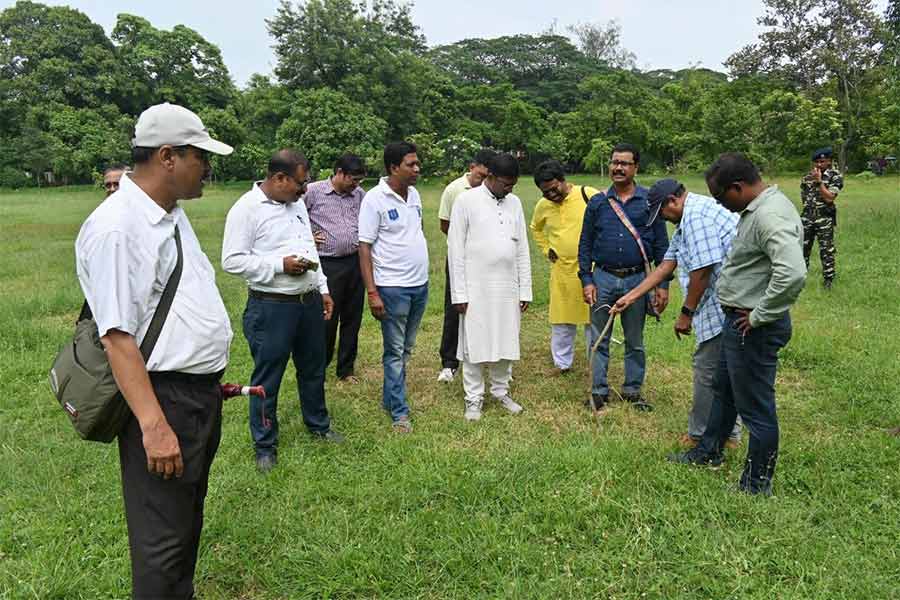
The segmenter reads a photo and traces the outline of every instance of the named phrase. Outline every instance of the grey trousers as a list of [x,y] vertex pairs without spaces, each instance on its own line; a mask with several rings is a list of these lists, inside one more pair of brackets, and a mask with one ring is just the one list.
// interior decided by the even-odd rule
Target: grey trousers
[[[693,355],[693,403],[688,420],[688,433],[692,438],[700,440],[706,429],[709,415],[715,394],[714,379],[720,357],[722,333],[699,344]],[[738,416],[729,438],[736,441],[740,441],[741,433],[741,420]]]

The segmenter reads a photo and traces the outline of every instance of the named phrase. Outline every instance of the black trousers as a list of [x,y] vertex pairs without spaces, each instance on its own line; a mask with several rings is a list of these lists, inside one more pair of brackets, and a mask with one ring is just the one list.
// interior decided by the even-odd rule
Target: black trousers
[[354,254],[342,257],[321,257],[322,267],[328,281],[329,292],[334,302],[334,310],[331,320],[326,322],[326,367],[331,364],[340,326],[340,337],[338,345],[336,372],[337,377],[342,378],[353,375],[358,349],[358,338],[364,306],[365,288],[362,280],[358,255]]
[[193,581],[203,520],[204,501],[206,496],[211,465],[220,441],[222,401],[219,380],[221,375],[194,376],[177,373],[150,373],[151,382],[166,418],[178,438],[184,464],[184,476],[167,480],[148,472],[140,425],[133,416],[118,437],[123,493],[132,567],[133,599],[193,599]]
[[451,296],[451,290],[449,268],[449,263],[445,261],[445,276],[444,315],[443,326],[440,347],[440,355],[443,368],[459,369],[459,362],[457,358],[457,352],[459,328],[459,314],[452,305]]

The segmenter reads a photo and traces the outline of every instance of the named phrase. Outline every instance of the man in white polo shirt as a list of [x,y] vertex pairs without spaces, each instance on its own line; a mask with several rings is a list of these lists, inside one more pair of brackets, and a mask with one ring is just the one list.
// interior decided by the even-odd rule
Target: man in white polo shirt
[[[130,547],[134,598],[193,598],[193,578],[203,520],[203,509],[211,464],[220,440],[222,396],[218,382],[227,364],[232,332],[227,312],[215,284],[215,272],[177,200],[199,198],[210,167],[207,153],[230,154],[233,148],[210,138],[198,116],[182,107],[166,103],[151,107],[139,116],[132,145],[133,172],[122,176],[119,189],[98,206],[83,224],[75,244],[78,279],[98,327],[116,382],[133,414],[118,437],[123,494]],[[182,271],[172,304],[156,345],[145,365],[139,348],[166,284],[180,261]]]
[[234,204],[227,215],[222,254],[222,269],[247,280],[249,297],[243,317],[243,329],[255,364],[250,385],[265,387],[265,397],[250,396],[249,420],[258,470],[266,472],[276,465],[278,438],[277,397],[288,359],[292,358],[296,371],[299,397],[304,422],[311,434],[326,441],[341,442],[343,437],[331,429],[324,393],[325,363],[325,321],[331,318],[333,304],[317,252],[305,204],[298,201],[307,180],[308,160],[295,150],[283,149],[272,156],[268,164],[266,180],[257,183]]
[[359,219],[359,257],[371,314],[381,322],[383,341],[383,366],[384,370],[383,407],[390,414],[395,432],[408,433],[412,431],[406,394],[406,366],[415,343],[416,334],[427,304],[428,290],[428,250],[422,227],[422,206],[420,197],[415,187],[420,168],[416,146],[405,141],[386,145],[384,152],[386,176],[363,198]]

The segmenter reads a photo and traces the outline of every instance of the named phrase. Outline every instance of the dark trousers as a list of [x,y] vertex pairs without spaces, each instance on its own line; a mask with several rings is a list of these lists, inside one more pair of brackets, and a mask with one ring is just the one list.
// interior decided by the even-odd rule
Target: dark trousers
[[337,357],[336,374],[339,379],[353,375],[358,349],[358,336],[362,320],[364,305],[365,290],[361,275],[358,254],[353,254],[343,257],[321,257],[323,271],[327,277],[329,290],[334,303],[334,310],[331,320],[326,322],[326,367],[331,364],[340,325],[340,336]]
[[219,385],[219,375],[195,376],[174,373],[150,373],[151,382],[165,417],[177,437],[184,463],[184,476],[167,480],[149,473],[138,419],[132,417],[118,437],[123,493],[132,567],[133,598],[138,599],[193,599],[193,581],[203,520],[204,501],[207,493],[210,468],[220,441],[222,397]]
[[791,319],[787,313],[775,322],[753,329],[745,337],[733,326],[738,314],[726,311],[720,358],[714,382],[716,393],[710,411],[707,427],[700,444],[701,449],[711,453],[719,453],[734,427],[736,416],[740,416],[749,433],[749,448],[740,482],[741,489],[753,493],[769,493],[776,466],[779,444],[779,429],[775,399],[775,382],[778,352],[791,338]]
[[288,302],[250,297],[243,316],[243,328],[255,365],[250,385],[261,385],[265,388],[266,398],[251,396],[249,400],[249,414],[250,430],[257,456],[277,453],[278,431],[277,406],[278,394],[288,359],[292,358],[296,373],[299,396],[304,423],[311,432],[327,432],[330,427],[330,419],[325,405],[324,388],[325,354],[325,328],[322,299],[318,292],[308,295],[305,302]]
[[443,326],[440,347],[440,355],[443,368],[459,369],[459,362],[457,358],[457,353],[459,326],[459,314],[453,306],[451,299],[451,288],[449,270],[449,263],[445,261],[445,277],[444,312]]

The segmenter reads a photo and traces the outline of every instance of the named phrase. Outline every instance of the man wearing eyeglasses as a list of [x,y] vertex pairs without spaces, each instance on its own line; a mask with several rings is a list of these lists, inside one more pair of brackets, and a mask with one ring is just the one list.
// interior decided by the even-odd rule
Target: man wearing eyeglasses
[[684,464],[719,466],[723,461],[722,450],[739,414],[749,432],[749,448],[739,485],[741,490],[750,494],[770,495],[779,447],[779,430],[775,400],[775,382],[778,353],[790,340],[792,330],[789,310],[802,291],[806,278],[801,219],[791,201],[775,185],[766,186],[756,166],[744,154],[728,153],[720,156],[705,174],[709,189],[715,199],[727,209],[740,215],[731,250],[722,267],[717,284],[717,295],[725,315],[719,363],[714,384],[716,391],[705,431],[699,445],[688,452],[671,456],[669,460]]
[[265,397],[251,396],[249,403],[249,420],[258,470],[266,473],[276,465],[278,444],[277,398],[287,362],[290,357],[296,370],[298,390],[304,423],[311,434],[318,439],[336,443],[343,441],[343,436],[332,429],[324,395],[325,351],[325,322],[332,318],[333,305],[325,275],[322,271],[305,204],[298,201],[306,185],[309,164],[303,153],[283,148],[269,160],[266,180],[257,183],[232,206],[227,216],[222,251],[222,266],[225,271],[244,278],[248,285],[248,299],[243,318],[243,330],[255,364],[250,385],[264,387]]
[[555,160],[549,160],[537,166],[533,176],[534,182],[542,194],[535,207],[530,226],[533,237],[550,263],[550,295],[549,318],[551,325],[551,354],[554,365],[553,376],[567,375],[573,365],[577,330],[579,326],[584,325],[586,343],[589,349],[591,342],[589,307],[581,300],[581,283],[578,277],[578,247],[585,210],[588,200],[599,192],[595,188],[576,185],[566,180],[565,172],[561,163]]
[[309,184],[303,197],[317,244],[317,248],[334,305],[333,317],[326,323],[326,368],[332,361],[340,325],[340,338],[337,355],[336,374],[339,380],[346,383],[358,383],[354,371],[358,348],[358,336],[362,320],[365,292],[358,260],[358,215],[365,192],[360,185],[366,174],[366,165],[360,157],[352,154],[345,154],[337,159],[334,165],[333,175],[327,179]]
[[122,175],[127,171],[127,167],[120,164],[116,164],[108,167],[104,170],[103,177],[103,185],[107,197],[118,191]]
[[[215,283],[215,273],[179,201],[200,198],[210,169],[209,153],[230,155],[232,147],[211,138],[199,117],[184,107],[165,103],[147,108],[138,119],[132,144],[133,172],[121,176],[119,189],[93,211],[81,228],[75,246],[78,279],[92,313],[117,384],[133,415],[117,436],[132,573],[133,599],[194,598],[193,579],[198,554],[210,469],[220,441],[222,400],[220,378],[228,363],[232,331],[229,317]],[[177,272],[182,265],[172,301],[155,346],[145,362],[140,349],[169,279]]]
[[[583,300],[590,306],[594,340],[603,331],[610,316],[609,309],[622,297],[644,280],[650,261],[658,265],[663,262],[668,246],[668,237],[664,221],[651,218],[648,201],[648,190],[633,181],[639,166],[639,151],[632,144],[622,143],[613,148],[610,163],[610,174],[613,184],[606,192],[594,196],[585,211],[578,251],[579,273],[583,288]],[[646,367],[643,332],[648,305],[651,301],[656,314],[661,313],[668,303],[668,280],[656,289],[652,301],[645,297],[630,306],[620,314],[625,340],[623,398],[639,411],[650,411],[654,407],[641,396]],[[605,409],[609,396],[607,374],[609,359],[609,333],[600,342],[593,359],[591,398],[584,403],[599,412]]]

